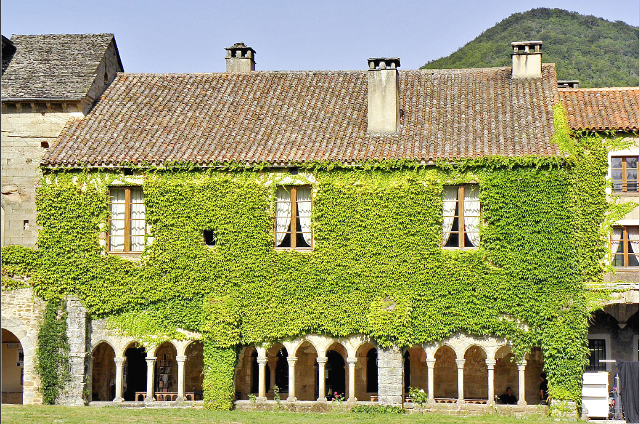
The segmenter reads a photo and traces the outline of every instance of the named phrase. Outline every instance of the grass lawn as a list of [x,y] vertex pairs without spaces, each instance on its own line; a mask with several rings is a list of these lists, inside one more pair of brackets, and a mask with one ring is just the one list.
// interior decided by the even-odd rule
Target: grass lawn
[[33,406],[11,405],[2,405],[2,424],[46,424],[51,423],[60,424],[89,423],[103,424],[136,423],[153,423],[220,424],[318,423],[415,423],[446,424],[453,423],[486,424],[495,423],[499,424],[554,423],[552,419],[535,416],[520,418],[489,415],[469,417],[449,416],[434,414],[423,415],[419,414],[384,414],[372,415],[361,413],[338,412],[322,414],[279,412],[210,411],[201,409],[166,409],[144,408],[94,407]]

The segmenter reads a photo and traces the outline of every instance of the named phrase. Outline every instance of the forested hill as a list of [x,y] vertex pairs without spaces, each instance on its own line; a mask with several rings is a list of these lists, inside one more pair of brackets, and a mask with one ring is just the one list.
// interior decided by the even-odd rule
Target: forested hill
[[639,81],[638,77],[639,57],[638,51],[639,37],[639,29],[620,21],[612,22],[592,16],[587,16],[559,9],[537,8],[527,12],[514,14],[484,32],[479,36],[449,56],[429,62],[421,69],[447,69],[510,66],[510,43],[516,41],[542,40],[542,63],[555,63],[559,80],[580,80],[580,87],[638,86]]

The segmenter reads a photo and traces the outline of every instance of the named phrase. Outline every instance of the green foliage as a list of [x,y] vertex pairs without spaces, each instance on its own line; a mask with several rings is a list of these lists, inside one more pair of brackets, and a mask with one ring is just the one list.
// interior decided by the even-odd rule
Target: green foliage
[[399,406],[383,405],[357,405],[351,408],[350,412],[360,414],[376,415],[383,414],[403,414],[404,412],[403,408]]
[[46,305],[42,324],[39,331],[36,355],[37,359],[36,370],[40,377],[44,404],[51,405],[55,404],[57,398],[70,376],[70,365],[68,356],[69,348],[66,332],[66,307],[64,301],[56,300],[50,300]]
[[[585,297],[583,282],[601,282],[606,228],[602,223],[610,212],[604,193],[608,140],[587,136],[572,141],[562,126],[562,111],[556,109],[556,143],[569,153],[567,157],[479,158],[424,167],[410,161],[374,162],[347,166],[336,163],[310,163],[302,167],[309,172],[289,177],[314,187],[313,223],[314,250],[305,252],[273,249],[274,189],[286,176],[249,168],[217,170],[196,168],[152,169],[136,180],[143,184],[152,241],[137,262],[104,252],[99,242],[108,218],[108,187],[116,180],[126,183],[127,178],[116,173],[52,172],[46,175],[38,196],[40,235],[37,250],[3,248],[3,268],[30,274],[36,293],[50,300],[69,294],[79,295],[93,317],[108,317],[111,326],[148,344],[183,336],[182,329],[203,333],[205,362],[205,405],[215,409],[230,409],[234,393],[233,379],[238,347],[293,338],[314,332],[343,338],[357,333],[371,336],[379,345],[408,346],[439,341],[456,333],[502,337],[511,341],[518,358],[535,346],[542,346],[552,395],[559,399],[580,399],[580,375],[586,362],[586,335],[588,312],[593,309],[593,299]],[[479,249],[459,251],[441,248],[443,184],[479,183],[483,212],[482,241]],[[202,231],[215,228],[218,243],[212,248],[205,245]]]
[[434,60],[424,65],[422,69],[450,69],[511,66],[509,52],[510,43],[515,41],[536,40],[543,40],[543,63],[556,63],[559,80],[580,80],[580,87],[607,87],[616,86],[629,87],[638,86],[638,39],[639,35],[638,28],[620,21],[612,22],[592,16],[587,16],[559,9],[538,8],[522,13],[515,13],[486,31],[449,56]]
[[428,395],[423,389],[419,389],[414,387],[410,387],[409,394],[410,397],[413,403],[420,405],[425,405],[428,401]]

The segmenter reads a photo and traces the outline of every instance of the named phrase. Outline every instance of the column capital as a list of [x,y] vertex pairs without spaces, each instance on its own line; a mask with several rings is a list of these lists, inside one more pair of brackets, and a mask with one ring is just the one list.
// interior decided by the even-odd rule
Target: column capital
[[494,368],[496,364],[496,360],[490,359],[486,359],[485,362],[487,366],[488,369],[494,369]]
[[186,356],[180,355],[181,356],[176,356],[176,358],[175,358],[178,363],[185,362],[187,358]]
[[262,366],[265,366],[267,362],[268,361],[266,357],[258,357],[257,359],[257,363]]
[[316,360],[319,365],[323,365],[326,364],[327,360],[327,357],[317,357]]
[[298,358],[294,356],[290,356],[286,358],[289,365],[295,365],[296,362]]
[[117,367],[122,367],[124,364],[126,360],[126,357],[115,357],[114,360]]
[[357,361],[357,358],[353,357],[348,357],[347,359],[347,363],[350,365],[355,365]]
[[430,368],[434,368],[436,360],[435,358],[426,358],[426,363],[429,369]]
[[153,362],[158,358],[154,356],[152,357],[147,357],[144,359],[148,362]]
[[527,361],[523,359],[523,360],[518,362],[518,370],[520,370],[524,371],[527,364]]
[[457,368],[460,369],[464,368],[465,360],[466,359],[457,359],[455,360],[456,362]]

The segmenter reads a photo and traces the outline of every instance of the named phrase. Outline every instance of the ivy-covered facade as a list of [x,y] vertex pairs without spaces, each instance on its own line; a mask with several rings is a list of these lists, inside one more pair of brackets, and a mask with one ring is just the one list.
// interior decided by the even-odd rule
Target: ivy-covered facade
[[398,71],[399,59],[370,59],[368,72],[254,72],[253,50],[241,44],[229,48],[228,73],[200,75],[119,74],[89,116],[70,123],[42,160],[43,179],[37,197],[39,231],[37,250],[12,245],[3,248],[3,283],[15,285],[15,276],[26,276],[35,294],[51,303],[73,296],[86,309],[85,360],[91,370],[81,381],[91,394],[88,400],[149,401],[202,399],[209,408],[225,408],[275,400],[326,402],[332,399],[400,404],[411,391],[423,389],[429,403],[494,404],[510,385],[520,405],[541,403],[540,373],[546,373],[549,399],[580,402],[582,374],[589,359],[587,338],[590,312],[610,298],[608,290],[586,290],[587,285],[604,281],[610,223],[629,211],[629,206],[615,206],[606,195],[609,150],[620,147],[620,140],[592,133],[572,134],[558,91],[554,65],[542,65],[538,42],[514,43],[513,67],[474,70]]

